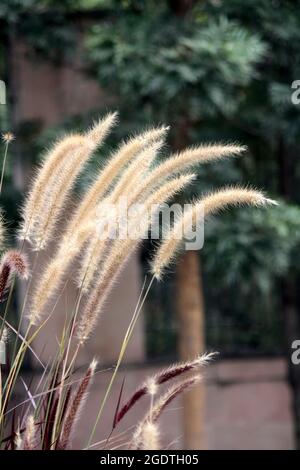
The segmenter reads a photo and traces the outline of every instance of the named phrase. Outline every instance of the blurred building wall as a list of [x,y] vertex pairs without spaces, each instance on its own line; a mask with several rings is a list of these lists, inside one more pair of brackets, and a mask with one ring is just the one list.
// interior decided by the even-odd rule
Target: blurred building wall
[[[236,360],[218,360],[205,369],[206,396],[207,396],[204,434],[208,449],[256,449],[265,450],[294,449],[290,390],[286,381],[286,364],[284,360],[278,359]],[[155,367],[147,366],[121,371],[117,378],[109,401],[106,407],[95,438],[95,442],[105,439],[109,433],[122,382],[125,376],[125,382],[123,398],[128,398],[147,377],[168,364],[162,364]],[[182,449],[182,396],[169,405],[160,421],[162,444],[164,449]],[[73,444],[75,448],[80,448],[86,443],[86,435],[90,429],[90,424],[93,419],[99,398],[103,396],[110,374],[100,372],[96,375],[93,392],[95,399],[89,401]],[[150,404],[148,399],[144,397],[131,411],[114,434],[116,436],[125,430],[125,441],[130,438],[131,426],[139,421],[144,415]],[[122,439],[115,444],[122,444]]]

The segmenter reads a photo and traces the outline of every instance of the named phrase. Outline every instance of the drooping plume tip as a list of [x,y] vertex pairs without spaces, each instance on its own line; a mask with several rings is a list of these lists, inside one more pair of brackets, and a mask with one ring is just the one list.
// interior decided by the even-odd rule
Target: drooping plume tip
[[88,138],[89,142],[96,146],[100,145],[112,127],[116,124],[118,115],[117,111],[112,113],[108,113],[104,118],[99,120],[99,121],[94,123],[93,127],[88,131],[86,135]]

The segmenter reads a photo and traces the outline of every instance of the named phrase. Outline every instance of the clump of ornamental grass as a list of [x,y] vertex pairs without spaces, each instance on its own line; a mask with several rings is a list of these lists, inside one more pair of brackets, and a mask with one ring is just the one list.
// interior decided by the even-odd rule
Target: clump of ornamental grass
[[[0,366],[0,448],[16,450],[65,450],[70,448],[94,378],[97,373],[97,361],[93,360],[81,378],[75,372],[77,356],[95,330],[105,303],[128,259],[139,247],[149,230],[153,206],[155,210],[192,184],[197,174],[197,166],[223,158],[234,158],[245,152],[245,148],[236,144],[221,144],[192,147],[170,156],[161,163],[156,161],[165,146],[168,127],[151,128],[124,141],[99,170],[61,229],[62,218],[76,182],[86,164],[116,123],[116,114],[112,113],[97,122],[86,133],[66,135],[48,151],[36,173],[21,211],[22,220],[18,235],[21,245],[20,249],[11,249],[4,252],[0,262],[0,300],[4,308],[0,318],[0,339],[2,349],[10,343],[8,364]],[[174,399],[198,383],[202,378],[202,369],[212,358],[213,354],[206,354],[169,367],[149,378],[124,403],[121,395],[112,416],[112,428],[106,441],[94,443],[95,434],[112,387],[147,294],[155,279],[160,280],[168,267],[177,257],[184,244],[183,228],[189,223],[190,230],[194,230],[200,218],[204,219],[228,207],[245,205],[259,207],[275,203],[256,189],[237,187],[226,187],[202,197],[191,203],[189,209],[176,219],[151,260],[151,280],[141,295],[125,335],[118,360],[86,441],[86,448],[114,448],[118,435],[114,436],[120,423],[140,400],[148,401],[149,409],[136,426],[125,447],[133,449],[160,449],[162,445],[159,420],[165,409]],[[53,307],[63,293],[66,283],[71,275],[78,286],[78,296],[62,330],[57,333],[59,339],[58,352],[51,364],[43,365],[32,346],[34,339],[44,331],[54,311]],[[102,222],[107,206],[115,208],[125,197],[128,211],[134,209],[127,221],[127,231],[135,236],[113,236],[109,221],[112,215],[109,211],[104,218],[105,232],[99,232],[99,216]],[[42,376],[35,390],[31,390],[19,376],[26,353],[32,354],[44,369]],[[28,284],[17,329],[10,323],[10,306],[15,284],[27,280]],[[37,261],[39,253],[47,248],[47,263],[41,272],[37,262],[30,267],[24,250],[35,251]],[[22,381],[28,396],[21,404],[14,404],[12,399],[16,385]],[[5,145],[1,189],[8,145],[13,138],[8,134],[2,137]],[[4,225],[0,219],[0,245],[4,237]],[[39,268],[34,286],[31,276]],[[117,221],[123,229],[121,216],[117,215]],[[54,248],[49,252],[50,243],[56,241]],[[70,266],[78,266],[71,273]]]

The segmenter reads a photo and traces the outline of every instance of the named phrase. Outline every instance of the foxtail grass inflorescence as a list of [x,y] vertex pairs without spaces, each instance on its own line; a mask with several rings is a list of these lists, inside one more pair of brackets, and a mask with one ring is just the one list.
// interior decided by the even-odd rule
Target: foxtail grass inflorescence
[[[68,135],[54,145],[39,168],[23,208],[20,236],[34,252],[48,248],[51,240],[57,242],[48,262],[32,279],[36,283],[26,292],[24,304],[29,322],[27,329],[23,328],[23,309],[17,330],[6,318],[14,285],[11,281],[14,274],[21,279],[28,279],[28,263],[22,249],[6,251],[0,262],[0,301],[4,300],[5,292],[10,288],[0,331],[1,348],[5,350],[7,326],[17,336],[10,365],[5,364],[5,382],[2,387],[2,370],[0,365],[0,436],[4,438],[0,445],[4,448],[28,450],[41,449],[71,449],[74,432],[91,386],[97,364],[95,359],[75,383],[72,379],[80,349],[95,330],[102,310],[115,283],[129,258],[147,236],[156,212],[161,210],[161,205],[171,200],[195,180],[197,165],[216,161],[221,158],[239,156],[246,148],[232,143],[193,147],[167,157],[157,164],[156,160],[164,144],[168,127],[152,128],[122,143],[96,174],[93,181],[71,212],[66,207],[77,179],[94,152],[101,144],[116,121],[116,113],[112,113],[97,122],[85,133]],[[195,227],[197,223],[227,207],[241,205],[260,207],[275,203],[253,188],[227,187],[196,200],[172,223],[157,249],[151,263],[151,280],[145,283],[120,349],[120,353],[95,421],[87,446],[94,446],[93,437],[135,325],[150,289],[155,279],[160,279],[183,245],[186,233],[183,227]],[[122,404],[123,382],[113,421],[113,430],[142,397],[149,400],[149,410],[135,428],[130,445],[132,449],[157,450],[162,447],[159,419],[165,409],[175,398],[200,382],[199,371],[214,355],[206,354],[171,366],[146,379],[130,398]],[[63,328],[58,336],[59,348],[51,366],[42,363],[31,345],[45,326],[54,309],[49,309],[50,300],[57,302],[71,276],[79,288],[76,301],[66,316]],[[30,404],[15,426],[13,414],[11,435],[5,436],[11,416],[19,406],[8,407],[25,355],[28,350],[38,359],[44,370],[35,393],[24,383],[28,398],[23,404]],[[107,203],[116,206],[126,197],[128,212],[126,222],[119,230],[127,229],[125,236],[110,237],[109,227],[104,238],[99,237],[99,223]],[[65,211],[67,221],[60,234],[59,223]],[[0,247],[2,244],[3,225],[0,219]],[[112,214],[109,208],[105,222],[110,221]],[[11,137],[6,136],[6,149]],[[118,222],[122,222],[122,216],[117,215]],[[27,293],[30,300],[29,309],[27,303]],[[109,446],[110,436],[104,445]]]
[[75,212],[67,228],[67,232],[68,236],[90,217],[94,215],[94,211],[100,201],[104,198],[125,169],[129,162],[133,161],[141,151],[153,143],[162,139],[165,135],[169,127],[162,127],[148,130],[122,144],[118,151],[110,158],[104,168],[100,170],[94,181],[88,189]]
[[[156,157],[158,152],[163,144],[162,140],[156,141],[140,152],[133,162],[126,168],[111,193],[103,202],[99,204],[97,211],[100,215],[101,208],[106,204],[113,205],[117,205],[122,198],[129,199],[132,192],[138,184],[140,184],[151,165]],[[103,260],[107,256],[109,249],[109,237],[105,238],[98,235],[94,234],[87,246],[84,255],[81,260],[81,267],[78,273],[78,284],[83,292],[88,292]]]
[[218,212],[229,206],[234,206],[245,205],[257,207],[272,204],[276,204],[276,202],[267,198],[259,191],[252,189],[237,187],[229,187],[211,193],[196,202],[177,220],[167,236],[156,253],[151,264],[151,270],[153,274],[157,279],[161,278],[164,271],[176,256],[183,242],[183,230],[186,225],[186,221],[191,221],[195,224],[197,220],[205,218]]
[[[95,218],[97,205],[104,196],[113,183],[122,173],[127,164],[135,159],[143,149],[154,144],[154,148],[151,152],[147,151],[146,156],[149,155],[148,161],[155,157],[155,153],[158,149],[155,142],[161,140],[167,131],[167,127],[148,130],[124,143],[116,154],[111,157],[107,164],[99,173],[94,182],[83,197],[66,228],[64,232],[56,253],[54,255],[44,271],[41,278],[36,287],[29,313],[29,320],[33,325],[38,323],[51,297],[55,295],[62,283],[65,275],[70,265],[80,253],[85,243],[93,234],[89,227],[94,227],[94,236],[95,234],[95,228],[91,222]],[[86,134],[88,138],[90,133]]]
[[196,375],[194,376],[183,380],[169,388],[165,394],[155,401],[153,405],[136,428],[129,448],[136,450],[141,449],[149,449],[150,442],[144,442],[143,438],[144,439],[147,433],[145,435],[145,429],[147,429],[149,422],[155,425],[162,414],[165,408],[177,397],[183,393],[187,391],[192,387],[200,383],[202,379],[202,375]]
[[141,442],[140,446],[141,450],[160,450],[161,448],[160,437],[160,433],[158,424],[150,420],[147,420],[143,425],[141,431],[140,442]]
[[116,426],[138,401],[145,395],[156,395],[159,387],[160,386],[173,379],[178,379],[181,375],[198,369],[207,365],[216,353],[207,353],[199,356],[193,360],[175,364],[147,379],[144,384],[142,384],[130,398],[121,408],[117,414],[113,425]]
[[78,176],[96,148],[100,145],[116,120],[116,114],[110,114],[106,117],[97,123],[87,136],[73,135],[67,137],[57,144],[49,154],[37,175],[32,190],[29,194],[23,212],[23,222],[19,237],[29,241],[36,250],[44,249],[51,240],[60,215],[66,203],[69,194],[74,185]]
[[21,447],[20,450],[37,450],[37,443],[36,426],[35,421],[33,415],[29,415],[27,419],[25,428],[24,437],[18,445]]
[[[83,311],[77,330],[77,336],[80,344],[83,345],[94,329],[99,315],[108,296],[118,276],[129,258],[142,240],[143,234],[147,231],[149,222],[148,218],[144,222],[144,226],[140,232],[140,236],[136,239],[128,238],[124,240],[117,240],[103,266],[98,279],[95,279],[95,286]],[[176,194],[182,190],[196,178],[194,174],[189,174],[170,180],[147,199],[144,207],[147,215],[152,207],[163,203],[170,199]],[[137,214],[132,222],[133,226],[139,222],[143,214]]]
[[62,429],[60,435],[56,448],[59,450],[65,450],[70,447],[72,434],[74,430],[76,423],[84,406],[85,401],[94,376],[97,365],[97,361],[94,359],[88,368],[86,373],[70,401],[70,404],[66,415],[62,425]]
[[177,175],[199,164],[209,163],[227,157],[233,157],[238,156],[244,153],[247,147],[231,144],[222,145],[213,145],[192,147],[175,154],[173,154],[167,159],[154,168],[152,172],[145,178],[141,185],[135,189],[131,196],[130,202],[133,203],[140,199],[141,195],[145,195],[154,190],[162,184],[168,179]]

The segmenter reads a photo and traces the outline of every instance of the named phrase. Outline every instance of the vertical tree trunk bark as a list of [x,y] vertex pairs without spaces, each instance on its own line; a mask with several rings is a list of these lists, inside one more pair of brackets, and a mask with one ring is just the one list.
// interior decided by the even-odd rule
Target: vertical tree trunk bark
[[[177,273],[177,304],[178,312],[179,342],[178,346],[180,359],[184,361],[191,359],[203,352],[205,348],[204,325],[204,306],[203,293],[200,272],[199,254],[194,251],[186,251],[183,255],[178,264]],[[205,402],[205,384],[201,384],[184,395],[183,400],[183,415],[184,449],[188,450],[205,448],[205,435],[204,424]]]
[[[191,359],[203,352],[205,348],[204,327],[204,307],[202,281],[200,266],[199,255],[193,251],[186,251],[182,257],[177,268],[177,309],[179,328],[179,358],[184,361]],[[204,385],[202,384],[184,395],[183,418],[184,442],[184,449],[191,450],[205,448],[204,428],[205,392]],[[177,16],[184,16],[193,6],[195,0],[168,0],[171,9]],[[189,125],[188,116],[183,116],[182,123],[178,130],[177,138],[174,146],[177,151],[188,144],[187,138]]]

